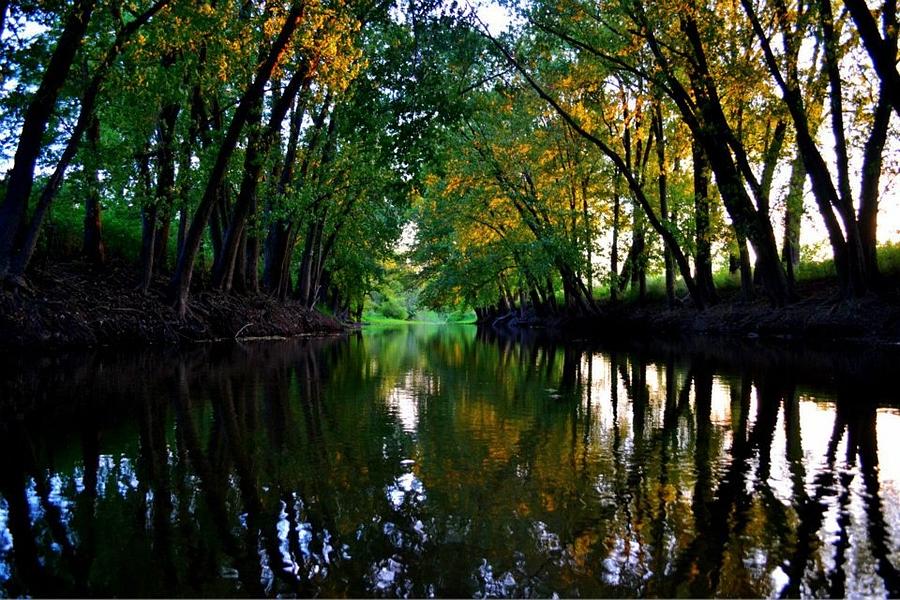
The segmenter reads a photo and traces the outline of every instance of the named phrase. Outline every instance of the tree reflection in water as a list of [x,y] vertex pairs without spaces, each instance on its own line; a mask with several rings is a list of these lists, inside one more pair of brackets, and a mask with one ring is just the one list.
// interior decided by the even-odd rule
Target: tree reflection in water
[[900,425],[888,370],[866,361],[767,348],[609,347],[504,337],[468,328],[406,328],[335,338],[197,349],[179,354],[22,357],[3,378],[0,485],[0,594],[13,595],[559,596],[827,596],[900,594],[898,470],[890,461],[897,448],[889,433]]

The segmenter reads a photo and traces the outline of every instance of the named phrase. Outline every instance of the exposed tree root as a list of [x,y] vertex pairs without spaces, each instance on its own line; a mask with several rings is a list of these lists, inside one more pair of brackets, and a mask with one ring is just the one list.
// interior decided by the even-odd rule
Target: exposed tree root
[[0,289],[0,348],[51,347],[164,344],[173,345],[214,340],[293,336],[302,334],[342,332],[345,328],[335,320],[291,302],[282,303],[263,295],[246,296],[206,292],[193,295],[186,319],[180,320],[165,297],[167,278],[157,277],[150,292],[144,295],[135,285],[139,275],[136,270],[122,264],[113,264],[98,270],[79,262],[56,264],[30,274],[28,281],[5,281]]

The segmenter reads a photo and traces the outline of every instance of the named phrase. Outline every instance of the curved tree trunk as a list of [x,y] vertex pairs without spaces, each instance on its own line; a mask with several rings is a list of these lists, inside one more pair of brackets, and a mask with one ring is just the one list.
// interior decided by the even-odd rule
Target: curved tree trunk
[[96,0],[75,0],[37,91],[26,109],[12,168],[7,179],[6,191],[0,210],[0,280],[7,275],[26,214],[34,180],[35,165],[42,148],[42,139],[60,92],[68,76],[70,69],[87,29]]
[[250,116],[252,107],[262,96],[266,85],[299,23],[302,12],[302,4],[294,2],[277,37],[254,74],[253,80],[243,93],[225,135],[222,140],[202,198],[193,218],[172,279],[171,288],[176,310],[181,317],[185,315],[195,259],[199,250],[202,237],[224,178],[231,157],[236,147],[245,124]]
[[[796,60],[787,60],[787,74],[783,72],[759,19],[751,0],[740,0],[762,49],[766,65],[781,91],[792,120],[796,136],[796,143],[802,157],[805,169],[811,181],[813,194],[827,230],[837,272],[844,296],[853,297],[865,293],[867,284],[858,224],[854,212],[848,176],[847,146],[844,139],[840,75],[838,71],[835,34],[832,29],[833,20],[830,14],[830,5],[826,2],[819,2],[819,24],[825,48],[826,67],[830,88],[832,131],[835,137],[835,150],[839,174],[837,187],[833,182],[826,162],[816,143],[797,74]],[[788,58],[796,57],[799,45],[792,31],[782,30],[782,36],[788,49]],[[779,21],[788,23],[789,17],[785,14],[779,14]],[[835,213],[836,208],[844,227],[843,231]]]
[[875,70],[882,82],[885,99],[900,117],[900,74],[897,70],[896,58],[897,40],[896,16],[897,6],[896,0],[885,0],[882,11],[883,19],[888,25],[888,34],[883,39],[879,32],[877,23],[865,0],[844,0],[844,3],[851,15],[866,49],[872,59]]
[[246,240],[246,224],[249,216],[255,211],[257,200],[257,193],[266,159],[278,137],[284,119],[299,91],[310,82],[308,68],[302,65],[292,76],[285,91],[276,101],[265,129],[259,132],[262,116],[262,96],[250,108],[249,119],[255,127],[249,134],[244,164],[244,172],[239,193],[226,232],[222,253],[213,270],[212,287],[228,290],[237,261],[240,254],[244,263],[246,258],[238,252],[239,243],[242,238]]
[[89,83],[82,94],[78,118],[53,172],[43,188],[27,228],[21,236],[21,241],[16,244],[18,250],[12,258],[10,273],[16,277],[24,274],[34,253],[46,214],[64,179],[66,171],[78,150],[82,136],[95,117],[95,106],[100,87],[128,39],[171,0],[157,0],[151,7],[120,30],[100,65],[95,68]]
[[556,113],[580,135],[601,150],[624,176],[630,188],[645,212],[652,226],[661,236],[666,246],[670,249],[691,297],[696,307],[701,310],[707,303],[696,285],[687,260],[674,235],[663,226],[656,216],[640,184],[628,168],[621,156],[600,139],[586,130],[545,90],[540,86],[528,72],[512,55],[508,50],[488,33],[483,32],[506,58],[509,63],[525,78],[530,87],[553,108]]

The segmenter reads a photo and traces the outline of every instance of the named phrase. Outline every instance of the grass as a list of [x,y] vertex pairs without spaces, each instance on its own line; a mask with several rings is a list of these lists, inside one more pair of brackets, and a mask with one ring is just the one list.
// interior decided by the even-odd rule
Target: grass
[[362,319],[363,325],[370,326],[381,326],[404,325],[414,323],[414,321],[392,318],[383,316],[377,313],[372,313],[364,312]]
[[878,252],[878,257],[879,269],[882,274],[892,276],[900,276],[900,242],[894,242],[879,247]]
[[[431,311],[419,311],[412,319],[398,319],[382,315],[376,311],[371,310],[364,313],[363,322],[368,325],[391,325],[417,323],[433,324],[452,323],[475,323],[475,316],[473,312],[448,314]],[[836,277],[833,259],[821,261],[802,261],[797,270],[797,283],[801,284],[832,279]],[[878,247],[879,268],[882,275],[889,278],[900,279],[900,243],[890,243]],[[730,273],[726,268],[714,273],[714,283],[717,291],[725,297],[738,292],[741,285],[739,272]],[[664,274],[657,274],[647,277],[646,292],[646,301],[650,303],[661,303],[666,301],[665,280]],[[608,282],[594,288],[594,298],[602,303],[610,299],[610,287]],[[635,304],[638,300],[638,291],[629,287],[620,296],[620,301],[626,304]],[[688,299],[688,292],[679,275],[676,280],[676,296],[681,299]],[[557,290],[557,301],[561,306],[564,300],[561,290]]]
[[[798,282],[814,281],[837,277],[833,259],[827,259],[822,261],[802,261],[798,269],[797,276]],[[878,247],[878,256],[879,272],[884,276],[894,278],[900,276],[900,242],[883,244]]]
[[448,314],[427,310],[423,310],[416,313],[414,317],[410,319],[399,319],[383,315],[375,311],[365,311],[362,320],[365,325],[384,326],[406,324],[430,324],[434,325],[453,324],[470,324],[475,322],[475,313],[470,311],[462,312],[456,312]]
[[[833,259],[820,261],[801,261],[796,273],[797,283],[800,284],[837,278]],[[900,278],[900,242],[881,245],[878,249],[878,259],[880,274],[890,278]],[[726,294],[738,291],[741,285],[739,272],[731,273],[726,269],[714,273],[714,283],[717,291]],[[665,301],[665,274],[656,274],[647,277],[646,298],[648,302]],[[600,301],[608,301],[610,297],[610,287],[608,283],[594,289],[594,297]],[[638,298],[637,290],[629,288],[619,297],[622,302],[627,304],[636,302]],[[679,276],[676,280],[676,295],[680,298],[686,298],[687,290]],[[558,298],[559,303],[563,301],[561,293]]]
[[[657,274],[655,275],[648,275],[646,283],[646,299],[651,302],[656,301],[662,301],[666,299],[665,280],[665,274]],[[619,298],[620,302],[629,303],[636,302],[638,298],[638,290],[634,289],[629,286],[624,292],[620,293]],[[601,301],[608,301],[610,298],[610,286],[608,283],[594,289],[594,299]],[[680,298],[687,295],[687,289],[680,277],[676,277],[675,294]],[[564,301],[561,295],[557,300],[561,303]]]

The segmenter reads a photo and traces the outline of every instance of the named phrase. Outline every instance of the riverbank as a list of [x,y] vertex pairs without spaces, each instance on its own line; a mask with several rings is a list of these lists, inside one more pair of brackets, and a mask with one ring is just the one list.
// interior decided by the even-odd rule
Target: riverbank
[[0,349],[154,345],[177,345],[228,339],[240,339],[340,333],[345,327],[336,320],[289,301],[282,303],[264,295],[244,296],[200,291],[192,295],[186,319],[179,319],[165,296],[167,278],[156,277],[147,295],[137,289],[138,273],[134,268],[123,263],[113,263],[98,271],[79,261],[72,261],[33,270],[24,285],[6,286],[0,290]]
[[[670,308],[664,305],[606,307],[605,313],[590,325],[594,332],[629,332],[647,335],[711,335],[748,338],[771,338],[809,342],[859,342],[879,344],[900,344],[900,304],[873,295],[858,300],[848,301],[834,301],[828,298],[811,297],[777,309],[765,300],[747,301],[726,301],[699,311],[689,307]],[[566,323],[566,327],[584,324]]]
[[742,299],[737,292],[723,293],[719,303],[699,311],[686,302],[670,308],[663,299],[644,302],[600,303],[600,314],[589,317],[566,316],[544,317],[527,312],[521,318],[517,311],[492,319],[491,324],[502,329],[541,328],[556,330],[581,337],[615,337],[628,336],[680,338],[711,336],[757,339],[774,339],[800,342],[833,343],[851,342],[881,345],[900,345],[900,296],[896,291],[878,295],[872,294],[857,300],[838,300],[838,288],[829,279],[805,283],[798,290],[799,300],[783,307],[774,307],[762,297],[749,301]]

